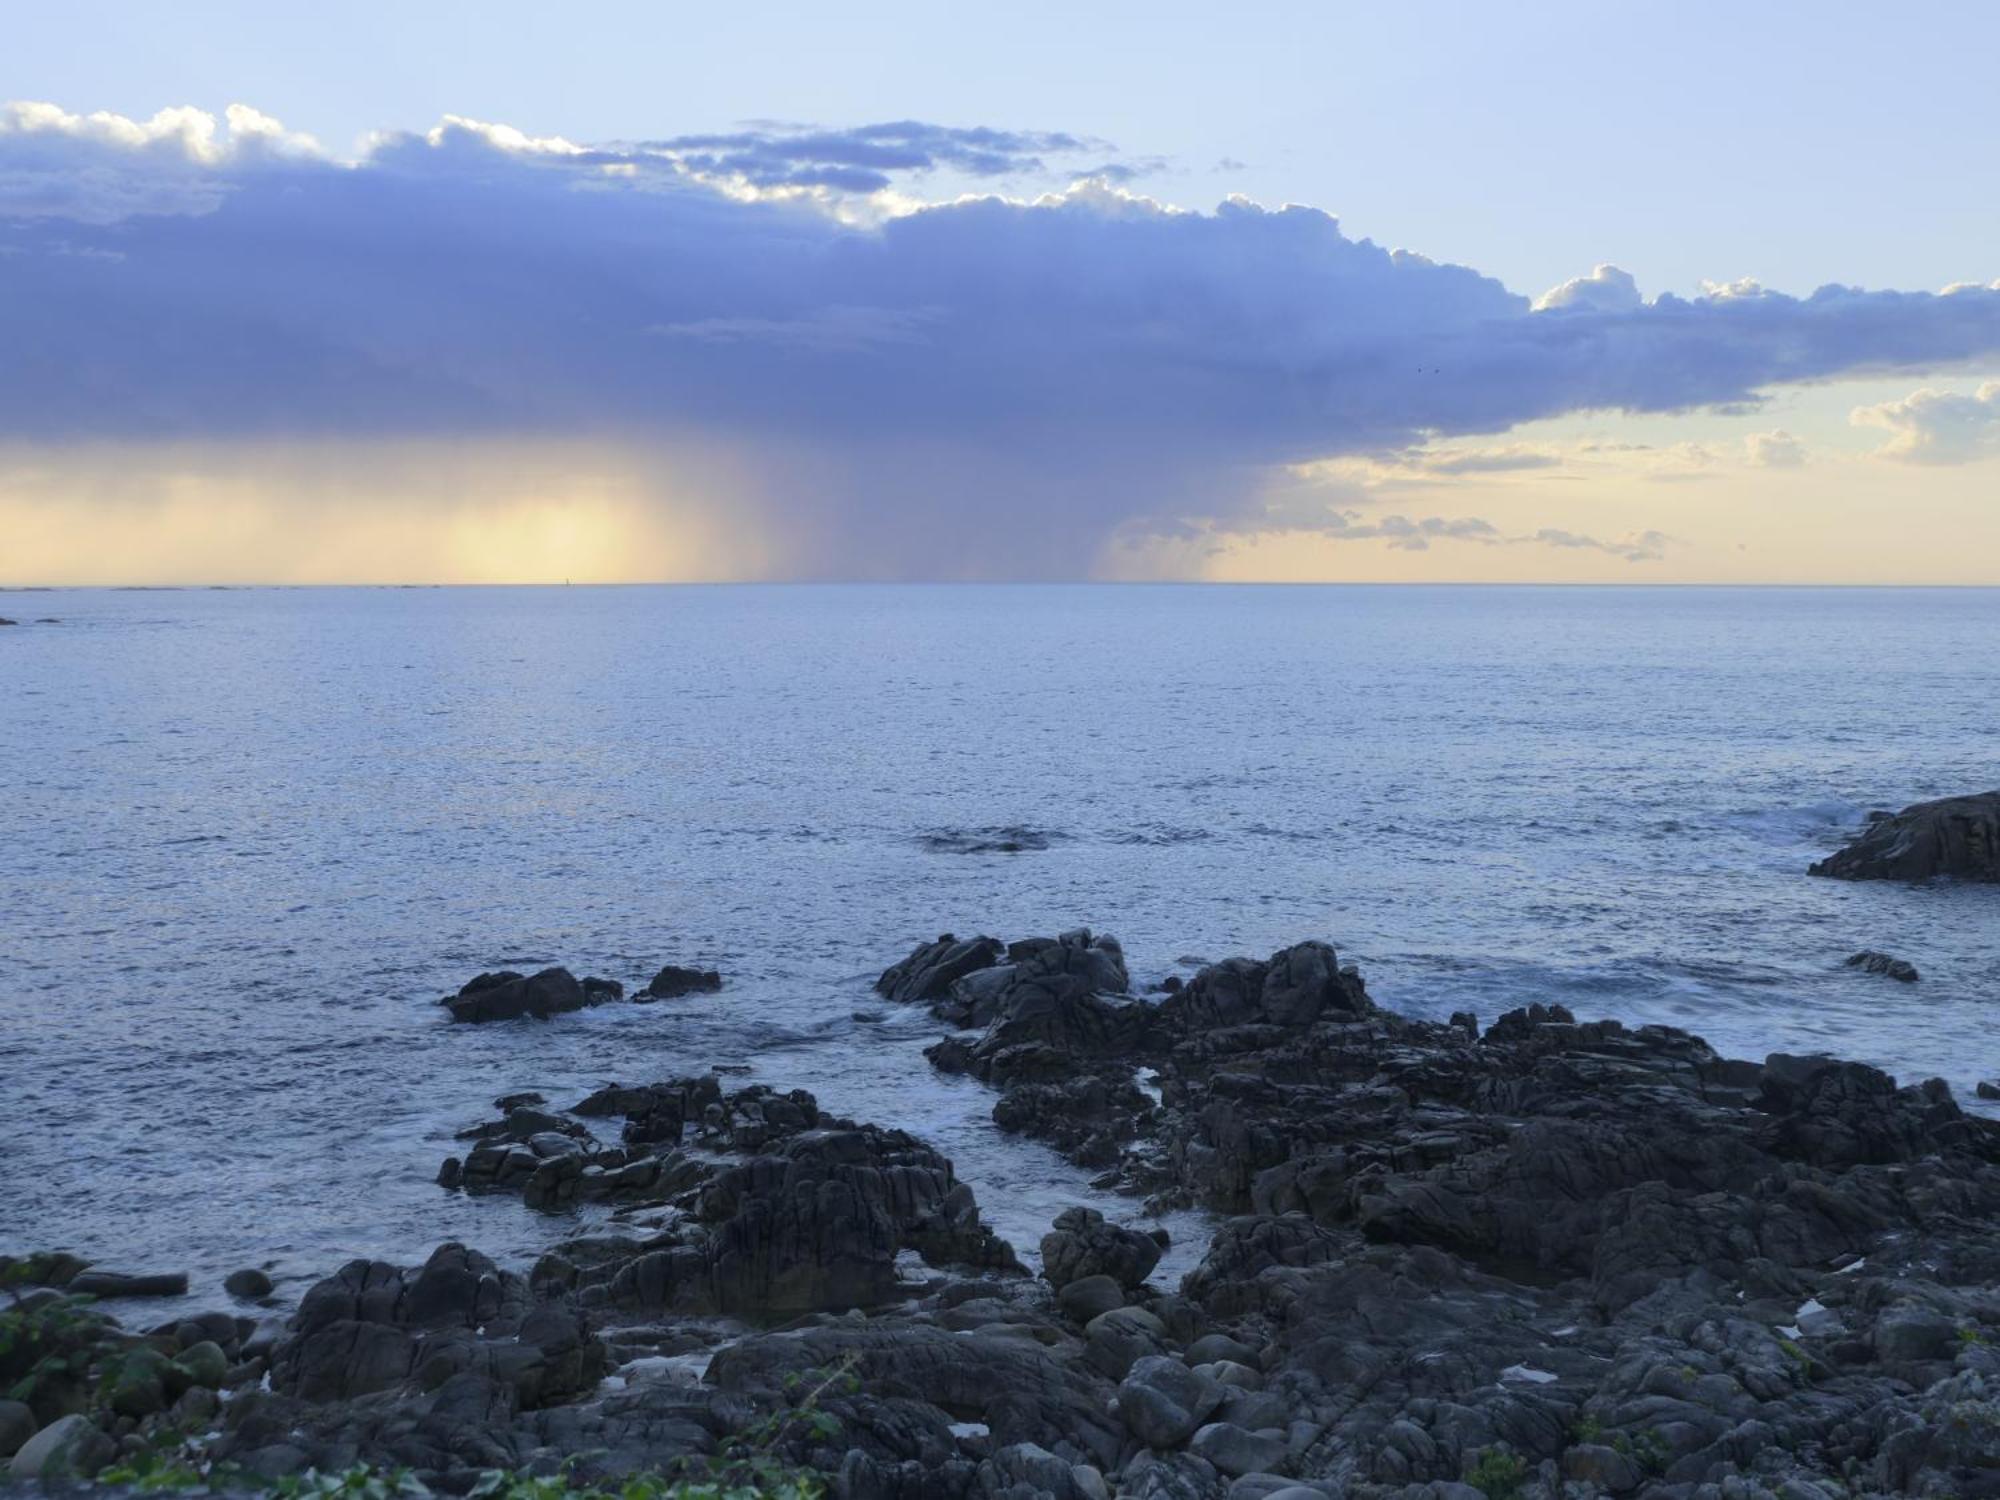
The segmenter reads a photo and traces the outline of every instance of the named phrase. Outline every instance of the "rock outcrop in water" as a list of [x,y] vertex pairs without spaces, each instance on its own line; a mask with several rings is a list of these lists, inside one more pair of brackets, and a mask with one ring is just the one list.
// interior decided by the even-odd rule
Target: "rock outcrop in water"
[[1905,983],[1915,983],[1922,977],[1913,964],[1889,954],[1875,950],[1861,950],[1844,961],[1844,967],[1856,968],[1866,973],[1889,978]]
[[1942,876],[1973,882],[2000,882],[2000,790],[1915,804],[1893,815],[1876,814],[1862,833],[1840,851],[1810,866],[1809,874],[1851,880],[1875,879],[1920,882]]
[[[216,1356],[191,1349],[210,1325],[190,1320],[155,1350],[181,1373],[149,1367],[166,1404],[190,1400],[220,1427],[207,1453],[257,1474],[405,1464],[450,1491],[497,1467],[604,1477],[702,1462],[810,1390],[814,1420],[766,1428],[772,1459],[818,1472],[843,1500],[1312,1500],[1588,1500],[1600,1496],[1751,1500],[2000,1495],[2000,1124],[1966,1114],[1938,1080],[1903,1088],[1875,1069],[1815,1056],[1728,1060],[1685,1031],[1579,1020],[1557,1005],[1439,1023],[1386,1012],[1324,942],[1209,966],[1161,1001],[1136,999],[1116,940],[1081,930],[1055,939],[927,943],[881,977],[887,998],[932,1008],[955,1029],[930,1056],[992,1087],[995,1118],[1094,1168],[1106,1196],[1061,1213],[1042,1242],[1042,1277],[1023,1276],[941,1154],[902,1131],[826,1117],[808,1093],[725,1088],[712,1076],[603,1088],[564,1111],[535,1095],[508,1095],[446,1178],[553,1212],[608,1211],[521,1275],[453,1244],[412,1270],[358,1260],[312,1290],[282,1335],[223,1317]],[[1159,1284],[1160,1238],[1129,1224],[1139,1199],[1216,1215],[1201,1263],[1174,1287]],[[43,1445],[96,1463],[168,1416],[123,1414],[80,1400],[81,1420]],[[194,1367],[238,1393],[220,1409],[173,1391]],[[34,1416],[45,1429],[79,1409],[54,1395]]]

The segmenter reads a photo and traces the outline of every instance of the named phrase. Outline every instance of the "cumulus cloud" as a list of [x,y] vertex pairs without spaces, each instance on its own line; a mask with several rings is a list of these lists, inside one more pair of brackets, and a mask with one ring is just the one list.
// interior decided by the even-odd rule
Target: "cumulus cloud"
[[1855,408],[1851,414],[1853,424],[1884,429],[1892,435],[1877,452],[1887,457],[1913,463],[1937,465],[1961,464],[2000,454],[2000,380],[1983,383],[1974,394],[1967,395],[1925,388],[1897,401]]
[[[922,204],[909,195],[925,174],[998,177],[1102,144],[1062,134],[954,130],[905,122],[835,132],[779,127],[604,147],[455,118],[426,133],[378,136],[357,161],[337,161],[259,114],[171,111],[145,124],[16,105],[0,121],[0,306],[11,348],[0,368],[0,438],[265,440],[534,436],[726,447],[792,571],[865,577],[1080,575],[1121,530],[1181,524],[1279,529],[1258,507],[1273,473],[1321,459],[1440,448],[1430,478],[1542,466],[1537,453],[1453,443],[1574,411],[1754,404],[1771,386],[1855,373],[1930,369],[2000,353],[2000,290],[1970,285],[1937,295],[1827,287],[1803,298],[1734,283],[1699,297],[1641,299],[1629,275],[1607,266],[1533,303],[1476,271],[1349,237],[1327,213],[1230,199],[1208,213],[1177,210],[1098,178],[1031,200],[984,194]],[[1646,548],[1547,535],[1537,545]],[[1446,537],[1412,520],[1408,543]]]
[[1803,465],[1807,459],[1806,447],[1796,436],[1782,429],[1753,433],[1745,437],[1745,450],[1748,461],[1754,466],[1776,468],[1795,468]]
[[1584,310],[1602,312],[1626,312],[1639,308],[1643,301],[1634,278],[1627,272],[1611,264],[1600,264],[1587,276],[1572,279],[1546,292],[1534,303],[1537,311]]

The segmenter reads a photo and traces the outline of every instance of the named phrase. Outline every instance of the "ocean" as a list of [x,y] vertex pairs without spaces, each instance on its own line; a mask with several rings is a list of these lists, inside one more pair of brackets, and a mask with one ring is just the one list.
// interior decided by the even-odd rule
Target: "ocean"
[[[1956,1089],[2000,1073],[2000,891],[1810,880],[1803,871],[1877,808],[2000,785],[2000,590],[1108,586],[721,587],[0,592],[0,710],[0,1249],[67,1247],[124,1270],[189,1269],[201,1284],[243,1264],[272,1264],[291,1294],[355,1254],[412,1262],[451,1237],[521,1265],[580,1222],[438,1189],[435,1170],[499,1094],[533,1088],[564,1105],[603,1081],[644,1082],[728,1064],[850,1116],[913,1129],[950,1153],[996,1227],[1029,1253],[1055,1211],[1089,1196],[1085,1174],[991,1124],[992,1093],[923,1060],[940,1023],[871,993],[877,972],[941,931],[1017,937],[1084,925],[1119,936],[1138,987],[1219,958],[1324,937],[1361,967],[1378,1002],[1415,1014],[1498,1013],[1534,1001],[1694,1030],[1730,1054],[1826,1050]],[[556,963],[637,986],[667,960],[721,969],[720,994],[483,1027],[451,1026],[435,1001],[481,970]],[[1924,978],[1906,986],[1841,967],[1863,946],[1911,959]],[[1176,1216],[1177,1260],[1199,1256],[1201,1221]]]

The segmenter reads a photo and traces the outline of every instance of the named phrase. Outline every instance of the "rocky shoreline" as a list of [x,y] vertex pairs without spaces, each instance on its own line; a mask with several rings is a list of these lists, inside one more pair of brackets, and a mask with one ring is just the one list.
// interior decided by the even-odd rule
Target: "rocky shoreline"
[[[567,1105],[506,1094],[439,1174],[443,1190],[519,1195],[526,1213],[608,1204],[610,1219],[521,1269],[448,1243],[418,1268],[354,1261],[312,1288],[289,1319],[260,1316],[254,1300],[128,1332],[73,1295],[106,1273],[57,1256],[2,1263],[15,1302],[0,1306],[0,1448],[17,1480],[100,1473],[128,1488],[227,1480],[268,1489],[304,1472],[407,1471],[436,1491],[498,1493],[492,1474],[564,1474],[574,1488],[646,1473],[762,1492],[884,1497],[1452,1500],[2000,1495],[2000,1124],[1965,1114],[1940,1080],[1901,1087],[1874,1068],[1818,1057],[1723,1058],[1690,1033],[1577,1019],[1557,1005],[1432,1023],[1385,1012],[1327,943],[1222,963],[1138,997],[1116,940],[1080,929],[1051,939],[945,938],[920,945],[879,980],[885,1002],[930,1008],[947,1031],[928,1058],[991,1087],[995,1120],[1094,1171],[1099,1197],[1057,1217],[1031,1275],[936,1149],[892,1125],[832,1118],[810,1095],[699,1077],[611,1086]],[[455,998],[464,1020],[554,1014],[597,999],[548,973],[483,977]],[[1218,1224],[1199,1266],[1176,1286],[1159,1284],[1160,1236],[1122,1223],[1141,1208],[1206,1208]]]

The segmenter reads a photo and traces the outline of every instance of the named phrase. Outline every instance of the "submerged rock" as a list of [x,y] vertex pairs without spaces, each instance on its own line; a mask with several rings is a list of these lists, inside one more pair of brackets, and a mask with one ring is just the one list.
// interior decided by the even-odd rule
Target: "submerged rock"
[[722,988],[722,978],[718,971],[697,969],[668,964],[660,969],[646,986],[634,998],[641,1001],[678,998],[693,993],[717,992]]
[[163,1298],[185,1296],[190,1286],[187,1273],[122,1273],[92,1268],[79,1272],[67,1280],[66,1287],[71,1294],[103,1298]]
[[1897,813],[1875,815],[1865,830],[1841,850],[1809,867],[1809,874],[1851,880],[1877,879],[1919,882],[1942,876],[1975,882],[2000,882],[2000,790],[1915,804]]
[[1859,969],[1867,973],[1886,977],[1905,983],[1916,983],[1921,976],[1915,966],[1906,961],[1876,950],[1862,950],[1852,955],[1844,961],[1844,966]]

